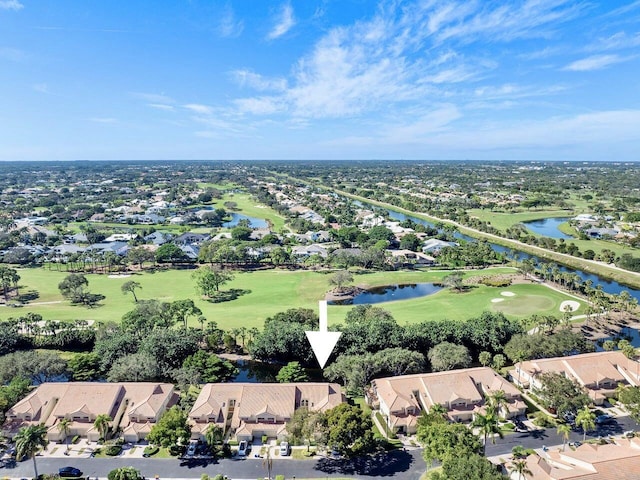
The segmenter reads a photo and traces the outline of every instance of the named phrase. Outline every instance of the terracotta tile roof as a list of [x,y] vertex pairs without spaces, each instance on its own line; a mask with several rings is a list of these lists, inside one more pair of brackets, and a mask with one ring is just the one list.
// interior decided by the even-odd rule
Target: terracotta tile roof
[[236,383],[220,383],[216,384],[207,384],[203,387],[188,416],[196,425],[196,431],[205,431],[197,426],[213,422],[224,425],[231,407],[233,408],[230,424],[231,429],[241,432],[259,430],[259,427],[246,425],[270,425],[271,432],[276,424],[283,424],[289,420],[297,408],[307,405],[309,409],[323,411],[334,407],[345,401],[338,384],[326,383],[300,383],[270,384]]
[[583,444],[574,451],[568,449],[564,452],[547,452],[546,459],[533,454],[527,458],[527,466],[532,473],[531,478],[543,480],[636,480],[640,478],[640,441],[635,440],[621,440],[613,444],[598,445],[590,444]]

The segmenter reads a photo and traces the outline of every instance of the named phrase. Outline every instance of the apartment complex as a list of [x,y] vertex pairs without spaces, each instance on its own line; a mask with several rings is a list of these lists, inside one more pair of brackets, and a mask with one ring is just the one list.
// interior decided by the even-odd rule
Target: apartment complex
[[217,383],[204,386],[189,414],[192,425],[192,438],[199,438],[203,436],[210,424],[219,425],[229,437],[235,437],[238,441],[259,438],[264,435],[280,439],[286,437],[286,424],[298,408],[305,407],[315,411],[326,411],[344,402],[345,398],[337,384],[327,383],[254,384],[246,383]]
[[13,437],[21,427],[40,423],[47,427],[47,438],[51,441],[63,440],[64,436],[58,426],[61,419],[66,418],[72,421],[69,430],[71,436],[79,435],[93,441],[98,441],[100,434],[93,425],[98,415],[105,414],[112,418],[112,430],[120,429],[126,441],[136,442],[145,438],[154,423],[158,421],[164,411],[176,403],[178,397],[172,384],[139,382],[111,383],[89,382],[43,383],[7,411],[3,431],[4,436]]
[[560,373],[573,380],[585,388],[587,393],[595,405],[602,405],[606,399],[614,395],[618,384],[639,386],[640,382],[640,363],[627,357],[619,351],[589,353],[564,357],[560,357],[527,361],[516,364],[509,373],[513,383],[532,390],[541,389],[540,376],[545,373],[552,372]]
[[474,415],[485,411],[486,397],[498,391],[503,391],[507,399],[507,405],[501,408],[501,415],[508,419],[525,413],[527,405],[522,401],[519,390],[488,367],[479,367],[457,370],[383,378],[374,380],[371,388],[367,393],[367,401],[373,408],[379,408],[382,414],[386,416],[390,428],[397,432],[409,434],[415,433],[418,419],[423,411],[428,412],[436,403],[446,409],[449,419],[456,422],[472,420]]
[[[640,478],[640,438],[616,440],[616,443],[602,445],[584,444],[574,450],[567,449],[563,452],[548,451],[545,456],[531,455],[526,459],[527,467],[531,474],[526,475],[526,478],[533,478],[537,480],[635,480]],[[517,478],[517,474],[513,473],[511,478]]]

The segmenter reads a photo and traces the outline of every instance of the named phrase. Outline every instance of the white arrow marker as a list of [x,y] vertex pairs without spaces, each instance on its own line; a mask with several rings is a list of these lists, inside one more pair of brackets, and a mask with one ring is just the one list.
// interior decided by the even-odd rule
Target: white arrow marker
[[319,301],[319,331],[305,331],[310,344],[321,368],[324,368],[325,365],[342,333],[343,332],[327,332],[328,324],[327,301]]

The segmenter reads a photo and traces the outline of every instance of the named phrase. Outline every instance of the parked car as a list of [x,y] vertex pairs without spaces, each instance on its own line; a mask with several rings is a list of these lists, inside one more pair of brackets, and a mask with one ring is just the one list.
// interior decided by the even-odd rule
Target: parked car
[[241,456],[246,456],[249,450],[249,447],[247,441],[243,440],[239,442],[238,455]]
[[82,471],[77,468],[69,466],[67,466],[59,469],[59,476],[62,477],[78,477],[82,476]]
[[288,442],[284,441],[280,443],[280,456],[288,456],[289,454],[289,446]]
[[186,454],[188,456],[193,456],[196,452],[197,445],[195,442],[191,442],[193,443],[190,443],[187,449]]
[[608,414],[604,414],[596,417],[595,422],[598,426],[599,425],[610,423],[614,421],[614,417]]

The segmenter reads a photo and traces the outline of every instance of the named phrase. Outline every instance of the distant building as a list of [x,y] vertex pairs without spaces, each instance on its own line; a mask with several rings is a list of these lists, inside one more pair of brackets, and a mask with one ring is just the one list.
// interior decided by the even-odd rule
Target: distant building
[[449,242],[433,238],[425,241],[422,246],[422,252],[427,253],[437,254],[442,248],[449,247],[454,247],[460,245],[455,242]]

